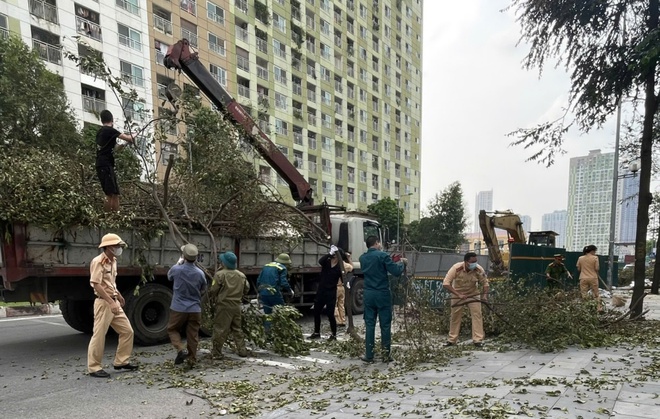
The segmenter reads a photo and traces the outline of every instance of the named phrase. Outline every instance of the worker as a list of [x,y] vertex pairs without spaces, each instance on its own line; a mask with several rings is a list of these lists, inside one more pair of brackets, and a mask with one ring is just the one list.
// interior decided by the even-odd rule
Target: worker
[[117,144],[117,139],[123,140],[129,143],[134,143],[134,134],[122,134],[114,128],[114,119],[112,113],[107,110],[103,110],[100,114],[102,125],[97,132],[96,137],[97,152],[96,161],[96,171],[106,198],[104,205],[104,211],[109,212],[119,210],[119,196],[120,194],[115,169],[114,149],[118,151],[124,146]]
[[388,273],[396,277],[400,276],[404,272],[407,259],[403,258],[397,263],[393,262],[389,254],[382,251],[382,246],[378,237],[374,236],[369,236],[366,241],[368,249],[359,259],[364,277],[364,320],[366,329],[365,342],[365,353],[361,360],[368,363],[374,362],[375,329],[377,317],[380,324],[381,336],[381,346],[383,353],[383,362],[392,362],[391,350],[392,296],[388,277]]
[[110,234],[103,235],[99,248],[103,250],[101,254],[92,259],[90,266],[90,284],[93,288],[96,296],[94,304],[94,317],[93,334],[88,347],[88,372],[91,377],[107,378],[111,375],[101,368],[105,344],[105,337],[110,326],[118,333],[118,345],[113,364],[115,370],[126,370],[133,371],[138,369],[138,365],[134,365],[129,362],[132,351],[134,333],[129,321],[123,310],[125,299],[116,287],[117,265],[117,258],[121,255],[126,244],[117,234]]
[[563,262],[563,258],[561,254],[555,254],[553,262],[549,264],[545,271],[548,289],[552,291],[563,288],[563,283],[562,279],[563,275],[565,275],[572,280],[572,276],[566,267]]
[[464,255],[464,261],[454,264],[447,273],[443,281],[443,286],[452,296],[451,301],[450,328],[448,338],[445,346],[451,346],[456,345],[460,333],[461,323],[465,307],[469,307],[472,325],[472,339],[475,346],[479,347],[483,346],[484,334],[481,301],[487,301],[489,285],[485,270],[478,264],[476,252],[469,252]]
[[583,255],[578,258],[576,267],[579,273],[579,281],[580,291],[583,299],[588,298],[588,293],[590,289],[592,293],[592,297],[596,299],[598,303],[598,309],[601,310],[600,302],[599,283],[598,285],[599,277],[599,261],[596,255],[597,247],[594,245],[588,245],[583,250]]
[[[206,277],[203,271],[195,265],[198,254],[198,247],[192,244],[187,244],[182,247],[183,263],[172,266],[168,272],[168,280],[173,282],[173,296],[171,304],[167,330],[171,343],[177,352],[174,364],[179,365],[187,359],[190,365],[195,365],[196,357],[199,340],[199,331],[202,319],[202,306],[201,302],[202,296],[207,287]],[[183,345],[180,332],[185,325],[186,329],[186,350]]]
[[[291,266],[291,260],[289,254],[281,253],[274,261],[264,266],[257,280],[257,289],[260,300],[263,306],[264,313],[267,315],[271,314],[275,306],[284,304],[282,290],[289,293],[293,297],[294,293],[288,281],[288,270]],[[266,320],[264,324],[267,334],[270,330],[270,322]]]
[[248,353],[241,325],[241,305],[243,297],[248,294],[250,286],[245,275],[237,269],[237,256],[232,252],[225,252],[219,256],[223,268],[215,274],[209,296],[215,308],[215,312],[212,343],[212,356],[216,359],[223,359],[222,349],[227,338],[231,333],[235,348],[235,352],[241,357],[247,357]]
[[342,258],[343,251],[332,245],[328,253],[320,258],[319,263],[321,267],[316,296],[314,304],[314,332],[310,335],[310,339],[316,339],[320,338],[321,314],[325,307],[331,328],[330,341],[336,340],[337,324],[335,317],[335,306],[337,299],[337,284],[342,282],[342,278],[345,272],[352,272],[352,265]]
[[[344,275],[338,280],[337,287],[337,296],[335,310],[335,319],[338,327],[342,328],[346,326],[346,316],[345,299],[346,291],[344,281]],[[351,272],[353,269],[351,258],[351,254],[348,252],[344,252],[345,260],[344,258],[345,266],[345,273]]]

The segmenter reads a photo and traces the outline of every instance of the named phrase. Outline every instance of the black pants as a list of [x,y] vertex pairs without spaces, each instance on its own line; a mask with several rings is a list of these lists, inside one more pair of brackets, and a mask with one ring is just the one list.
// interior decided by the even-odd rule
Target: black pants
[[337,323],[334,315],[336,300],[336,287],[331,289],[319,288],[317,291],[314,308],[314,333],[320,333],[321,317],[324,307],[330,323],[332,335],[336,335],[337,329]]

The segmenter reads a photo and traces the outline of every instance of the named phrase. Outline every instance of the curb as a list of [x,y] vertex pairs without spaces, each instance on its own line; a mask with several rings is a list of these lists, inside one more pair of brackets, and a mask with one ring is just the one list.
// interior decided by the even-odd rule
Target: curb
[[44,305],[32,306],[4,307],[0,307],[0,318],[17,317],[47,315],[61,314],[61,312],[58,304],[42,304]]

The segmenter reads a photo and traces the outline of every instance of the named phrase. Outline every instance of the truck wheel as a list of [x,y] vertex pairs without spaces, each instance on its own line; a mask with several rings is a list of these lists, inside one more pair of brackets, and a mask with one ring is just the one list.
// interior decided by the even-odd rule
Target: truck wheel
[[94,300],[80,300],[64,299],[60,301],[59,306],[63,317],[67,324],[76,330],[88,334],[92,334],[93,331],[94,317],[93,309],[94,305]]
[[126,298],[125,312],[134,330],[134,340],[137,344],[145,346],[161,343],[168,340],[167,327],[169,319],[169,309],[172,299],[173,292],[167,287],[163,285],[151,283],[140,287],[138,295],[134,295],[132,291]]
[[364,312],[364,284],[362,278],[356,277],[353,282],[351,290],[352,302],[351,300],[352,308],[352,315],[361,314]]

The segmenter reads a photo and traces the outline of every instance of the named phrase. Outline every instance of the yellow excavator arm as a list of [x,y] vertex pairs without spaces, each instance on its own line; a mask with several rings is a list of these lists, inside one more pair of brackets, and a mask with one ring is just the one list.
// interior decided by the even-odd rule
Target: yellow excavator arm
[[492,264],[491,269],[497,277],[508,269],[504,265],[502,254],[495,229],[498,228],[507,231],[510,238],[509,242],[522,243],[526,243],[526,237],[520,217],[510,211],[499,211],[489,214],[485,210],[481,210],[479,214],[479,222],[482,233]]

